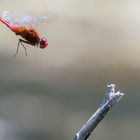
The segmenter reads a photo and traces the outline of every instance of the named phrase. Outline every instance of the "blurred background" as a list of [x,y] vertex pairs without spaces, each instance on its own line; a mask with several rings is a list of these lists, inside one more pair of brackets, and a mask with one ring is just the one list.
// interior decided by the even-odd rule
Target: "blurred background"
[[139,131],[140,127],[140,111],[137,110],[140,103],[140,16],[140,1],[136,0],[75,0],[35,0],[26,0],[22,1],[14,0],[0,0],[0,14],[5,10],[11,11],[16,14],[19,15],[27,11],[33,12],[37,15],[43,15],[52,12],[58,16],[46,25],[48,26],[42,26],[39,30],[40,34],[48,39],[49,43],[48,48],[42,50],[37,48],[26,45],[28,56],[26,57],[22,46],[16,58],[14,57],[19,37],[17,36],[4,25],[0,22],[0,140],[72,140],[75,134],[90,116],[95,112],[105,95],[105,91],[106,85],[112,83],[116,84],[116,90],[120,90],[125,93],[125,97],[114,107],[95,130],[90,139],[99,140],[115,140],[120,139],[124,140],[139,139],[140,135]]

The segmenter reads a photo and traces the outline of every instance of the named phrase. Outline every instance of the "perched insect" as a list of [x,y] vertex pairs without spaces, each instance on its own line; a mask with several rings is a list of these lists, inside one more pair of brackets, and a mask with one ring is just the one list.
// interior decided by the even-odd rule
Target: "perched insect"
[[17,55],[19,48],[20,44],[22,45],[25,50],[25,54],[27,55],[27,53],[26,49],[24,45],[24,43],[34,46],[38,46],[42,49],[47,47],[48,46],[48,42],[47,39],[43,38],[41,38],[39,34],[36,29],[36,28],[40,26],[40,24],[44,23],[49,19],[55,15],[51,14],[53,15],[42,16],[44,17],[38,17],[38,18],[33,16],[32,14],[28,14],[28,13],[23,15],[17,19],[14,19],[13,14],[9,11],[4,11],[3,14],[3,16],[0,16],[0,21],[3,23],[13,31],[16,35],[20,35],[23,39],[20,38],[18,42],[17,48],[15,56]]

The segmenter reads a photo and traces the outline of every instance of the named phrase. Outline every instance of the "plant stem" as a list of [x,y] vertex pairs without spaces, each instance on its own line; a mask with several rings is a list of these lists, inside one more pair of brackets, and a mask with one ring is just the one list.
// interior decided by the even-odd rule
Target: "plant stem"
[[107,85],[107,88],[106,93],[107,91],[106,95],[107,94],[104,100],[103,101],[103,102],[99,107],[97,110],[90,118],[83,126],[76,135],[75,134],[74,140],[87,140],[91,133],[101,121],[111,108],[114,105],[124,96],[124,93],[119,92],[121,91],[115,92],[115,85],[113,84],[109,84],[111,85]]

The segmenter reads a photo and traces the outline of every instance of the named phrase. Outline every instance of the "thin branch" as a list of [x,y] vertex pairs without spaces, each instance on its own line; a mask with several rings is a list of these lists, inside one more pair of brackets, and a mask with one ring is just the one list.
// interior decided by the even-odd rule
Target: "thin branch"
[[84,125],[75,136],[74,139],[75,140],[87,140],[91,133],[101,121],[111,108],[114,105],[124,96],[124,93],[119,92],[121,91],[115,92],[115,85],[113,84],[109,84],[111,85],[107,85],[107,88],[106,93],[107,91],[106,95],[107,94],[104,100],[103,101],[103,102],[97,110],[91,117]]

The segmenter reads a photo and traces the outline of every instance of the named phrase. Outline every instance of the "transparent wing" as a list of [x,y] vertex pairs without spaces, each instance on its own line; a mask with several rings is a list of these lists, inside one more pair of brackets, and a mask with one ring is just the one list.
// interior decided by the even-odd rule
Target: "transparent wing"
[[43,24],[47,24],[50,20],[51,21],[57,17],[54,13],[47,13],[49,14],[37,17],[37,22],[36,23],[38,24],[35,24],[35,27],[38,28]]
[[12,23],[13,19],[14,21],[14,16],[12,12],[8,11],[4,11],[2,14],[2,17],[8,21],[8,22]]
[[49,13],[46,15],[42,16],[38,16],[38,17],[33,15],[31,12],[27,12],[18,17],[15,17],[13,13],[9,11],[4,11],[2,15],[3,19],[4,18],[9,22],[15,25],[25,26],[30,27],[38,28],[43,24],[47,23],[51,20],[57,17],[56,16],[54,13]]

